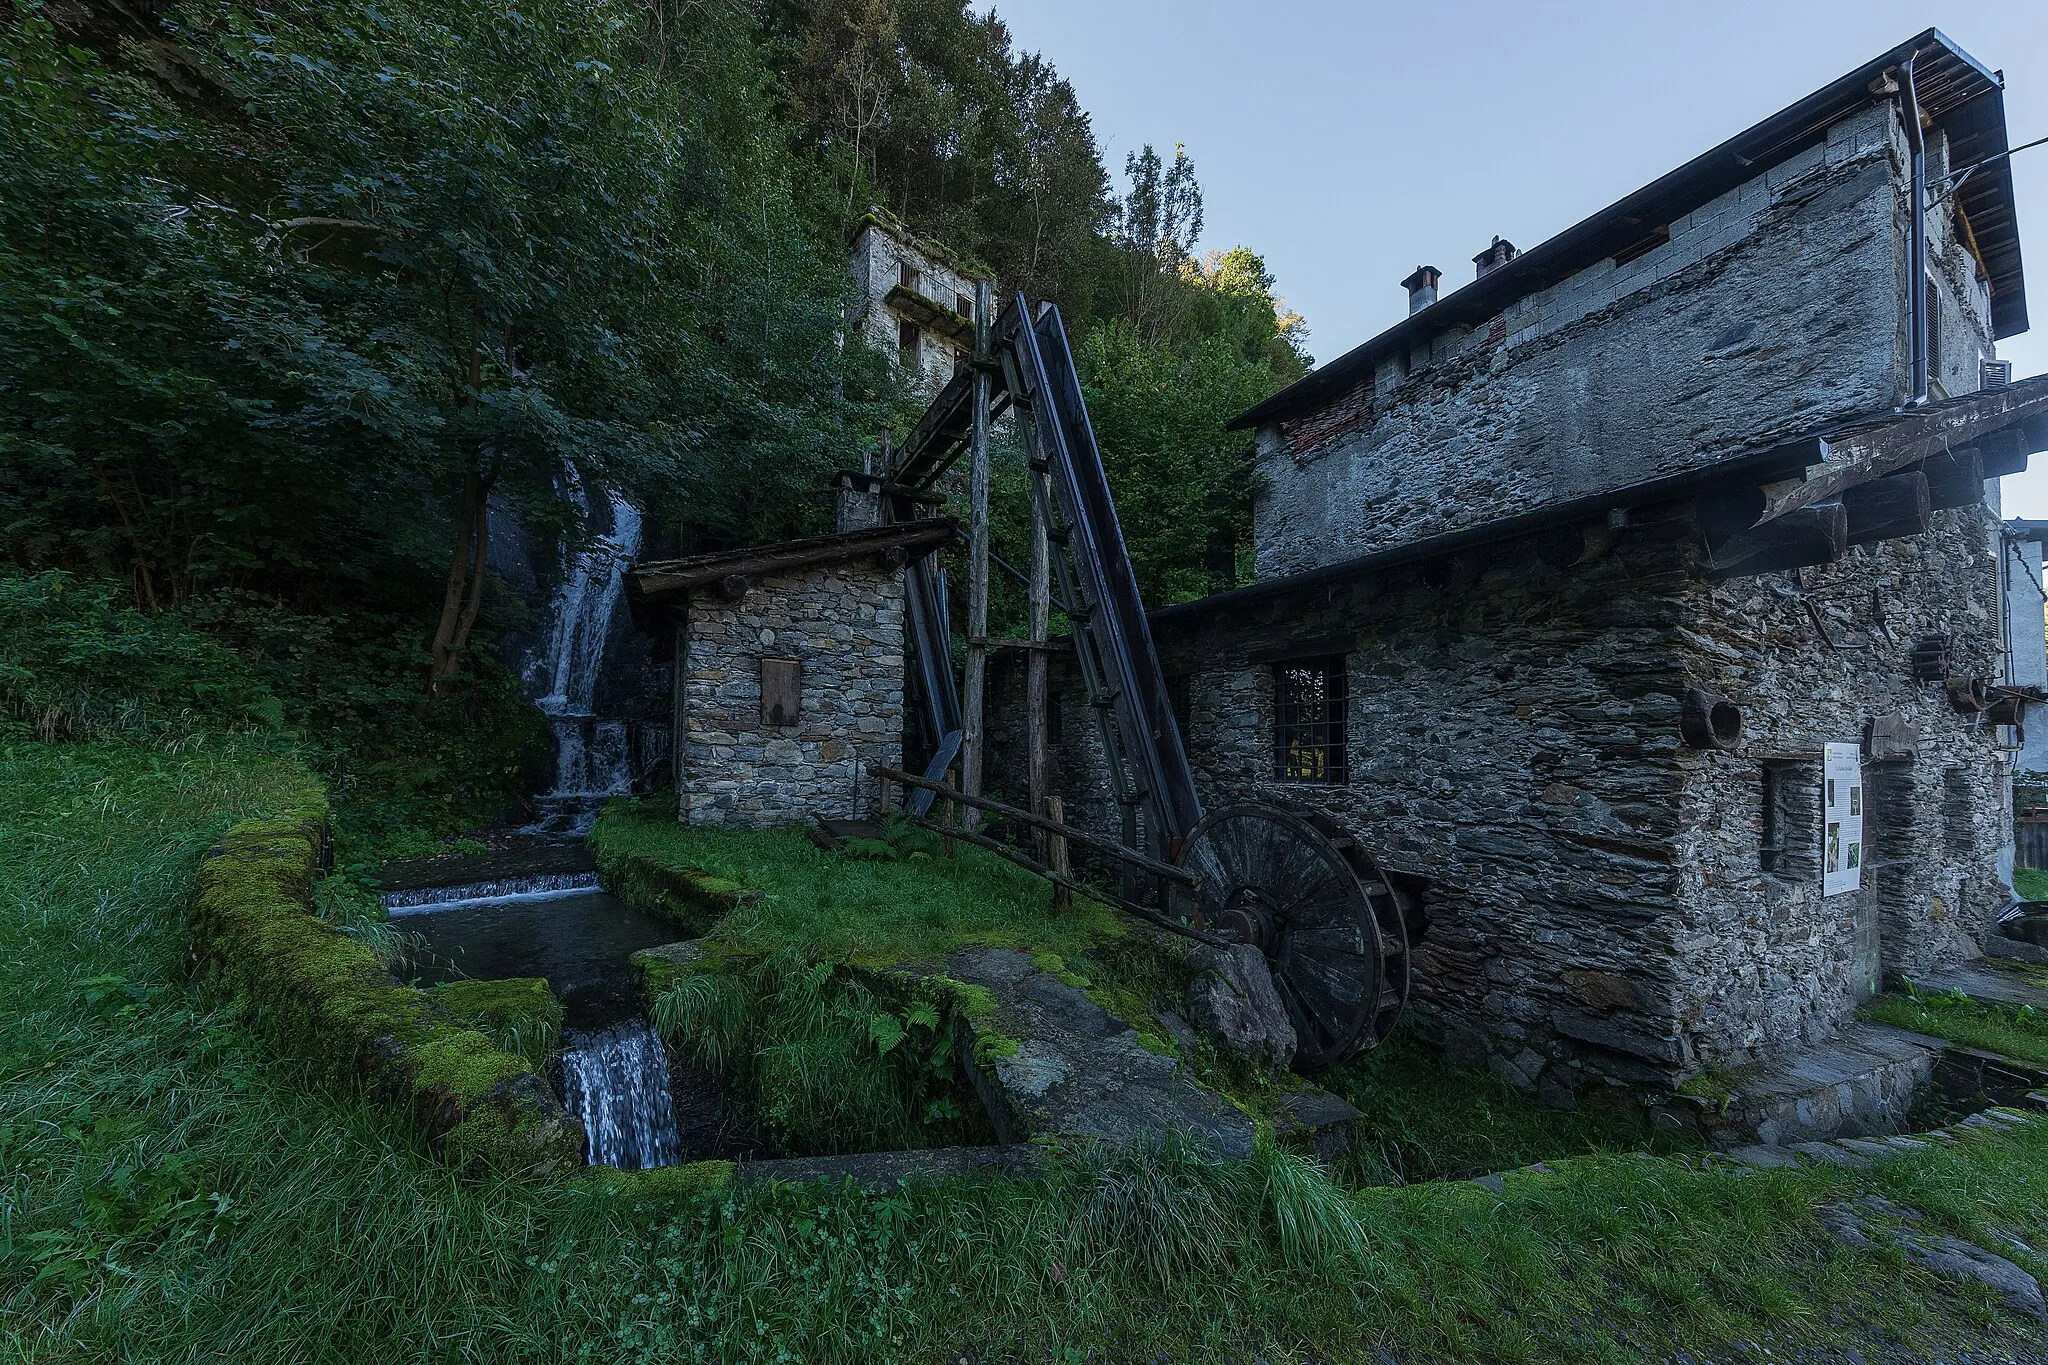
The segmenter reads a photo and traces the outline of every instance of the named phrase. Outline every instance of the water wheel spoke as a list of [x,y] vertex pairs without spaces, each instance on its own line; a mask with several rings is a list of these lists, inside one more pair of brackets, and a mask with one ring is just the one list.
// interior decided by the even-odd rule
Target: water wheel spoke
[[1191,900],[1199,902],[1209,922],[1262,947],[1271,965],[1276,986],[1298,1034],[1297,1064],[1307,1071],[1329,1066],[1382,1039],[1405,1000],[1408,975],[1405,935],[1399,901],[1363,849],[1325,817],[1301,815],[1259,802],[1212,811],[1184,840],[1180,861],[1201,883]]

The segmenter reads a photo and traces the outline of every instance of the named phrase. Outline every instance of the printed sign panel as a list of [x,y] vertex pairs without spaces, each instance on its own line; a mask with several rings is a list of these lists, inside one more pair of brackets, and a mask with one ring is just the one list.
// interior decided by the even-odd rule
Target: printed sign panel
[[1823,763],[1824,799],[1823,846],[1824,894],[1858,890],[1864,856],[1864,791],[1862,782],[1860,745],[1856,743],[1825,743]]

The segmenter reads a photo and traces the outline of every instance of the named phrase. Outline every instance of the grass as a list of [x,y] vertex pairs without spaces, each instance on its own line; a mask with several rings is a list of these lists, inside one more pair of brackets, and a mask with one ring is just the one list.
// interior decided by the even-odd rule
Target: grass
[[2041,1065],[2048,1065],[2048,1017],[2029,1007],[1975,1001],[1959,991],[1929,992],[1911,990],[1903,994],[1886,994],[1873,999],[1858,1011],[1863,1017]]
[[2031,901],[2048,900],[2048,870],[2019,868],[2014,871],[2013,888],[2021,899]]
[[[1632,1361],[1731,1341],[1907,1338],[1919,1356],[2038,1340],[2039,1332],[1889,1256],[1834,1246],[1813,1217],[1818,1203],[1872,1187],[1928,1212],[1931,1225],[2001,1248],[2000,1229],[2040,1246],[2048,1235],[2048,1133],[1993,1138],[1896,1162],[1877,1172],[1733,1173],[1604,1154],[1564,1162],[1554,1176],[1513,1178],[1500,1198],[1472,1185],[1422,1185],[1348,1193],[1302,1160],[1275,1154],[1224,1166],[1172,1149],[1079,1157],[1033,1181],[919,1186],[882,1196],[842,1188],[755,1186],[638,1198],[622,1182],[466,1183],[356,1096],[321,1093],[182,977],[180,910],[199,855],[231,819],[260,811],[303,779],[288,761],[263,752],[207,748],[175,755],[98,746],[14,746],[0,754],[0,1216],[0,1348],[22,1362],[375,1361],[1069,1361],[1350,1360],[1383,1348],[1404,1361]],[[2011,1250],[2032,1273],[2048,1275],[2041,1257]]]
[[1317,1079],[1326,1088],[1344,1097],[1363,1113],[1345,1174],[1361,1183],[1374,1185],[1468,1178],[1564,1157],[1643,1151],[1676,1152],[1688,1145],[1669,1135],[1655,1132],[1636,1111],[1590,1104],[1571,1111],[1546,1108],[1486,1071],[1453,1065],[1399,1031],[1383,1046]]
[[1067,910],[1054,910],[1048,884],[990,853],[960,844],[950,860],[938,851],[938,839],[912,844],[901,857],[857,859],[822,852],[798,831],[698,830],[677,825],[672,802],[653,799],[607,806],[592,840],[739,882],[764,894],[727,914],[715,927],[718,939],[735,951],[769,952],[796,945],[816,957],[864,965],[890,965],[935,957],[960,946],[983,944],[1074,956],[1096,942],[1128,932],[1116,913],[1095,901],[1078,900]]

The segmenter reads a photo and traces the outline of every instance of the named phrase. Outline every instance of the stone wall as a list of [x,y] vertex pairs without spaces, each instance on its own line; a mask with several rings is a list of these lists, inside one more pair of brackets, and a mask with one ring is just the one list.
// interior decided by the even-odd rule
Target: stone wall
[[[680,818],[685,824],[763,828],[806,824],[811,817],[856,818],[872,812],[876,790],[864,767],[869,761],[900,764],[903,727],[904,615],[902,572],[861,560],[759,578],[741,601],[733,604],[707,589],[692,592],[678,640],[678,785]],[[799,724],[769,727],[761,714],[761,660],[796,659],[802,668]]]
[[[1906,390],[1904,145],[1892,107],[1881,103],[1831,128],[1825,141],[1669,224],[1669,241],[1620,264],[1605,259],[1550,288],[1521,298],[1487,324],[1447,329],[1403,355],[1384,358],[1373,377],[1318,411],[1261,432],[1259,466],[1266,486],[1254,509],[1258,576],[1271,578],[1681,471],[1770,441],[1804,435],[1834,419],[1891,408]],[[1991,354],[1988,292],[1944,213],[1930,220],[1930,260],[1944,306],[1937,318],[1943,392],[1975,391],[1978,360]]]
[[[1154,619],[1164,667],[1189,679],[1188,747],[1206,805],[1256,798],[1322,809],[1359,836],[1384,866],[1430,879],[1430,927],[1417,956],[1413,1007],[1446,1048],[1560,1104],[1592,1085],[1668,1086],[1709,1062],[1737,1063],[1833,1032],[1881,970],[1910,973],[1973,954],[2004,893],[1995,878],[2001,776],[1994,732],[1951,710],[1939,685],[1912,682],[1906,656],[1920,633],[1957,634],[1969,669],[1985,672],[1997,647],[1996,590],[1988,508],[1942,512],[1928,535],[1856,550],[1834,569],[1804,572],[1836,644],[1870,644],[1850,653],[1821,643],[1786,573],[1715,586],[1693,573],[1697,535],[1676,507],[1652,511],[1591,562],[1559,570],[1516,544],[1231,608],[1177,610]],[[1916,754],[1866,771],[1875,863],[1859,893],[1820,896],[1818,765],[1823,742],[1860,740],[1866,718],[1905,715],[1919,736]],[[1275,781],[1272,660],[1343,653],[1349,677],[1350,780],[1340,787]],[[1075,816],[1107,831],[1112,815],[1091,722],[1068,675],[1056,780]],[[1736,754],[1685,748],[1677,727],[1683,696],[1692,687],[1731,697],[1747,714],[1750,741]],[[1762,815],[1767,767],[1803,823],[1787,858],[1764,870]],[[1021,686],[1004,677],[994,713],[1020,726]]]

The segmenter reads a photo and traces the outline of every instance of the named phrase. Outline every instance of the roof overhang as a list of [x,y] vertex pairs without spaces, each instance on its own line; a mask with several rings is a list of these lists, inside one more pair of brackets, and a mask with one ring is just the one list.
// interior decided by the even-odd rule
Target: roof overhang
[[887,567],[900,567],[956,539],[960,528],[949,518],[931,518],[683,558],[634,564],[624,572],[628,595],[634,606],[670,604],[684,600],[692,589],[716,588],[729,597],[742,596],[752,581],[760,577],[871,557]]
[[[1871,85],[1916,52],[1915,82],[1922,108],[1950,137],[1950,164],[1959,168],[2008,151],[2001,73],[1989,71],[1936,29],[1928,29],[1702,155],[1424,308],[1232,419],[1231,429],[1247,428],[1317,409],[1369,377],[1380,360],[1455,325],[1474,326],[1499,314],[1518,299],[1556,285],[1718,196],[1823,141],[1830,126],[1888,95],[1873,94]],[[2027,308],[2009,161],[1999,160],[1974,171],[1954,195],[1972,227],[1990,282],[1993,331],[1999,339],[2027,329]]]

